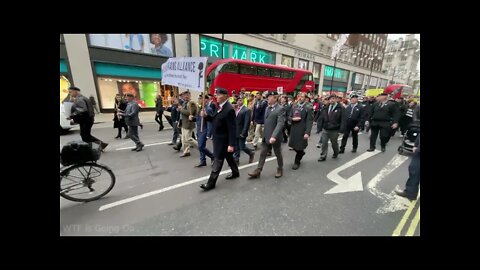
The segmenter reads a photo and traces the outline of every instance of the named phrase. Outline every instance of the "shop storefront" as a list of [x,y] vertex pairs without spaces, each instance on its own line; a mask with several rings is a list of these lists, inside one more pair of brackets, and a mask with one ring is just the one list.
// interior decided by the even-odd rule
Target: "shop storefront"
[[208,57],[208,63],[212,63],[218,60],[223,59],[230,58],[244,60],[261,63],[270,64],[275,64],[275,53],[260,49],[243,45],[230,42],[224,40],[222,44],[222,40],[210,37],[205,36],[201,36],[200,43],[200,55]]
[[330,93],[338,95],[345,98],[348,84],[349,71],[343,69],[337,68],[334,69],[333,66],[325,66],[324,77],[322,89],[323,92],[322,95],[329,95]]
[[101,109],[113,109],[116,94],[123,95],[129,93],[134,94],[140,107],[149,110],[155,110],[155,100],[158,93],[162,94],[164,107],[171,104],[173,97],[178,96],[178,89],[167,85],[161,86],[161,70],[154,68],[123,65],[96,62],[94,64],[99,95]]
[[378,82],[378,78],[376,77],[371,76],[370,79],[369,85],[369,89],[373,88],[377,88]]
[[358,91],[362,89],[363,88],[364,74],[363,74],[356,72],[352,74],[351,89],[351,90],[356,91]]
[[69,80],[70,75],[69,74],[67,65],[65,60],[64,59],[60,59],[60,103],[62,103],[68,95],[68,89],[71,85],[70,78]]

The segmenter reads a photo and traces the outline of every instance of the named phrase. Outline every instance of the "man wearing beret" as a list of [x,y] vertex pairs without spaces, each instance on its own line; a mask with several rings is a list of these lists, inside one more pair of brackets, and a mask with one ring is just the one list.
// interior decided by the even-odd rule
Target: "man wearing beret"
[[235,112],[231,104],[227,102],[228,98],[228,91],[223,88],[216,88],[216,98],[219,104],[217,110],[211,115],[207,114],[205,110],[202,110],[201,115],[206,121],[212,122],[213,151],[214,161],[213,167],[207,183],[199,185],[201,188],[207,191],[215,188],[217,180],[223,166],[225,158],[232,172],[232,173],[225,178],[228,180],[240,177],[238,167],[233,157],[234,147],[236,144],[236,117]]
[[331,140],[332,147],[334,152],[332,158],[337,158],[339,151],[338,141],[339,131],[345,130],[344,112],[344,108],[341,104],[337,102],[337,97],[333,95],[328,97],[329,105],[322,111],[320,117],[319,115],[320,128],[323,128],[321,152],[320,157],[317,161],[325,161],[328,153],[328,141]]
[[346,130],[343,130],[343,136],[341,144],[339,153],[342,154],[344,153],[348,138],[351,132],[352,136],[353,143],[352,153],[356,152],[358,145],[358,134],[361,125],[364,120],[363,119],[364,114],[362,106],[358,104],[358,97],[356,94],[351,96],[350,104],[346,107],[345,112]]
[[284,127],[286,117],[285,112],[285,108],[277,103],[277,92],[268,92],[267,94],[268,106],[265,111],[264,122],[264,129],[262,141],[262,148],[259,160],[258,168],[248,175],[253,178],[258,178],[260,175],[264,165],[267,154],[269,152],[273,149],[276,157],[278,166],[275,178],[280,178],[283,174],[283,158],[281,150],[282,139],[283,139],[282,131]]
[[380,132],[381,151],[385,153],[385,148],[391,136],[391,130],[397,128],[400,114],[395,105],[387,102],[389,96],[385,93],[381,93],[378,98],[378,102],[372,106],[368,121],[364,122],[366,126],[371,126],[370,147],[367,151],[371,152],[375,150],[376,142],[377,138]]
[[92,105],[89,99],[84,96],[80,94],[80,89],[72,85],[69,89],[69,93],[72,98],[74,98],[74,102],[71,109],[71,115],[68,120],[72,119],[80,125],[80,134],[83,142],[91,143],[94,142],[100,145],[99,149],[102,151],[109,145],[91,135],[91,129],[94,123],[94,110]]

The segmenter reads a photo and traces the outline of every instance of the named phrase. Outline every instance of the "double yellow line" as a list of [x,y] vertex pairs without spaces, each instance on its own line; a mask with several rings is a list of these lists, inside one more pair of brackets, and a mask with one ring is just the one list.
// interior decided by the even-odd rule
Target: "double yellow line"
[[[418,197],[416,200],[412,201],[409,207],[400,221],[393,233],[392,236],[401,236],[401,233],[411,214],[416,205],[419,198],[420,198],[420,193]],[[419,205],[415,215],[413,219],[412,219],[409,227],[407,231],[404,236],[413,236],[414,233],[417,227],[420,220],[420,205]]]

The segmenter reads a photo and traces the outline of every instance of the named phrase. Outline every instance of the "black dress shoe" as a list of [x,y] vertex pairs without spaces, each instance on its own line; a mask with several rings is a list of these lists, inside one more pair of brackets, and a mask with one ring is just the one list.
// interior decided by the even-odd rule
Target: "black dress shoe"
[[142,144],[138,146],[138,147],[134,150],[138,152],[142,151],[142,150],[144,146],[144,144]]
[[115,136],[117,137],[113,137],[116,139],[121,139],[121,136]]
[[416,196],[415,198],[409,197],[405,191],[401,191],[395,190],[395,193],[399,196],[404,197],[410,200],[416,200]]
[[193,167],[198,167],[196,168],[206,166],[206,163],[200,163],[196,165]]
[[320,157],[317,161],[321,162],[319,161],[325,161],[326,159],[326,157]]
[[136,151],[138,147],[134,147],[136,148],[131,149],[131,151]]
[[385,147],[382,147],[381,150],[383,152],[385,152],[386,148],[385,150]]
[[180,151],[180,148],[178,148],[175,146],[171,148],[175,149],[173,150]]
[[341,150],[340,148],[339,154],[343,154],[345,151],[346,150],[342,148]]
[[299,168],[300,164],[296,164],[296,162],[292,167],[293,170],[297,170]]
[[371,148],[367,149],[368,152],[372,152],[375,151],[375,148]]
[[102,142],[101,142],[100,146],[101,150],[103,150],[110,144]]
[[174,145],[176,143],[170,143],[167,145]]
[[232,174],[234,173],[230,174],[225,178],[225,179],[229,180],[237,178],[241,175],[237,174]]
[[353,150],[350,152],[355,153],[357,152],[357,149],[351,149]]
[[332,157],[333,159],[334,157],[334,159],[338,157],[338,154],[334,154]]
[[201,184],[200,187],[201,188],[207,191],[215,188],[215,185],[207,183],[205,184]]

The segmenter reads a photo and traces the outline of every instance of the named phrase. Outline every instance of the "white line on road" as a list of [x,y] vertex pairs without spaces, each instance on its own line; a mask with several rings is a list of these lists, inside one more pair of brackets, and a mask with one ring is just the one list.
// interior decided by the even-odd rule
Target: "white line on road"
[[[175,189],[188,185],[192,184],[208,179],[209,175],[202,177],[174,185],[164,188],[146,193],[132,197],[122,200],[101,206],[98,211],[101,211],[115,207],[124,204],[138,200],[158,194]],[[239,170],[257,165],[259,161],[241,166],[238,168]],[[229,169],[221,172],[219,175],[223,175],[232,171]],[[272,157],[265,160],[265,163],[276,159],[276,157]]]
[[[171,141],[165,141],[167,142],[161,142],[159,143],[147,144],[143,146],[145,147],[156,145],[159,145],[171,143]],[[136,147],[137,146],[133,146],[131,147],[127,147],[114,149],[117,150],[121,150],[132,149]]]
[[403,163],[409,158],[402,155],[396,154],[384,168],[373,178],[370,181],[367,185],[369,192],[377,197],[383,201],[383,206],[377,209],[376,213],[380,213],[384,214],[389,212],[393,212],[406,209],[408,208],[409,203],[408,199],[402,197],[396,196],[394,190],[389,194],[383,192],[377,188],[377,186],[381,180],[382,180],[393,171],[399,167]]

